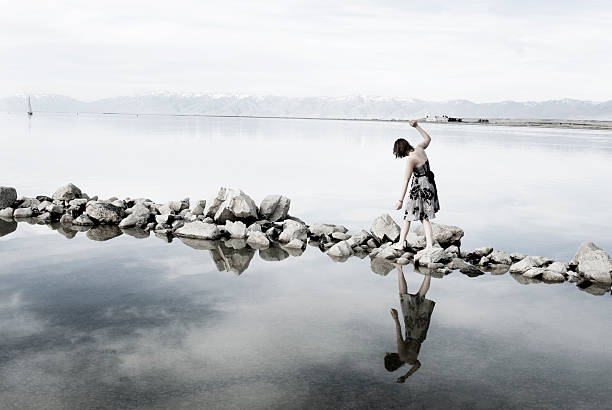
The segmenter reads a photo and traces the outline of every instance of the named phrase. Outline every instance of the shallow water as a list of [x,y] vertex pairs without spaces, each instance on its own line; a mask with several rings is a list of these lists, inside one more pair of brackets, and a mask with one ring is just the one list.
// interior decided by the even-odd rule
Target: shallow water
[[[385,276],[372,273],[369,258],[337,263],[311,246],[300,256],[221,248],[230,261],[233,254],[249,267],[240,274],[219,270],[214,251],[194,249],[177,239],[168,244],[152,235],[140,240],[125,234],[106,241],[93,241],[83,232],[69,240],[45,226],[20,223],[15,231],[0,238],[0,403],[3,408],[226,408],[507,407],[608,408],[612,360],[609,291],[598,297],[572,284],[521,284],[509,274],[470,278],[457,272],[432,280],[427,298],[437,302],[418,358],[422,367],[402,385],[395,381],[408,367],[389,373],[383,366],[384,353],[397,351],[394,324],[388,309],[399,307],[396,270]],[[343,223],[352,230],[367,227],[375,216],[390,209],[398,195],[402,163],[391,160],[391,144],[398,135],[416,141],[415,133],[402,124],[357,122],[154,117],[37,116],[30,121],[14,115],[2,115],[1,185],[13,185],[22,195],[50,194],[58,185],[72,181],[91,195],[146,196],[156,200],[209,198],[220,185],[240,187],[259,201],[268,193],[283,193],[292,198],[292,214],[311,222]],[[465,228],[464,249],[482,245],[569,260],[582,240],[592,240],[609,251],[612,247],[609,183],[612,135],[597,131],[434,125],[428,127],[434,138],[429,154],[441,194],[439,221]],[[416,292],[425,276],[404,267],[409,292]]]

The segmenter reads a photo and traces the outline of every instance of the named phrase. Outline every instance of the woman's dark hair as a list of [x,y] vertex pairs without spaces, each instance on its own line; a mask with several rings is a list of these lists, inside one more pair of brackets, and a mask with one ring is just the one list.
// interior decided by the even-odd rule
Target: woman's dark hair
[[404,362],[402,362],[398,353],[387,353],[384,358],[384,365],[387,371],[392,372],[396,370],[404,364]]
[[414,150],[414,147],[406,140],[402,138],[400,138],[395,141],[393,149],[393,152],[396,158],[402,158],[408,155],[410,152]]

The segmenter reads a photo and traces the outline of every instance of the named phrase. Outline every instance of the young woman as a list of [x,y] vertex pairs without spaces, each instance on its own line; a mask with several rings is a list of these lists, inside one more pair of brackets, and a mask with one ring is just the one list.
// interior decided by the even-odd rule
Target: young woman
[[437,191],[433,173],[431,170],[425,150],[431,142],[431,136],[420,127],[416,121],[410,121],[410,125],[418,130],[424,140],[414,147],[409,142],[402,138],[396,140],[392,151],[397,159],[407,157],[405,177],[400,198],[395,209],[400,210],[404,204],[404,199],[406,195],[410,179],[412,176],[412,183],[409,194],[409,198],[406,202],[404,220],[398,243],[392,246],[396,249],[403,249],[407,246],[405,241],[412,220],[420,220],[423,225],[428,248],[433,247],[433,237],[430,219],[435,218],[435,214],[440,209]]

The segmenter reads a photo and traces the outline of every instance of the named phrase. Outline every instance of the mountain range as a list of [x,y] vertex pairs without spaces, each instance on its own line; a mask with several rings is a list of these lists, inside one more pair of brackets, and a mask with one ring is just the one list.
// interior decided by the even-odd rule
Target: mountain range
[[[476,103],[466,100],[455,100],[440,102],[411,99],[365,96],[327,97],[294,97],[221,94],[188,94],[153,93],[141,95],[113,97],[87,102],[60,95],[31,95],[33,112],[80,112],[103,113],[101,112],[152,114],[192,114],[245,116],[304,117],[360,119],[406,119],[440,115],[475,118],[552,119],[573,119],[612,120],[612,101],[596,102],[568,99],[533,102],[506,101],[491,103]],[[27,110],[27,94],[0,98],[0,111],[17,112]]]

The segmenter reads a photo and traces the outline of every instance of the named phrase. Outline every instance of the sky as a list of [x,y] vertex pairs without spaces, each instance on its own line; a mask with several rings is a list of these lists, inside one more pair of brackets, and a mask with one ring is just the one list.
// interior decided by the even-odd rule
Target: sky
[[337,2],[316,0],[302,1],[156,1],[0,1],[0,96],[28,93],[62,94],[87,101],[106,97],[164,91],[180,93],[220,93],[296,96],[337,96],[357,94],[431,100],[467,99],[477,102],[541,100],[569,98],[597,101],[612,100],[612,41],[612,1],[472,1],[363,1]]

